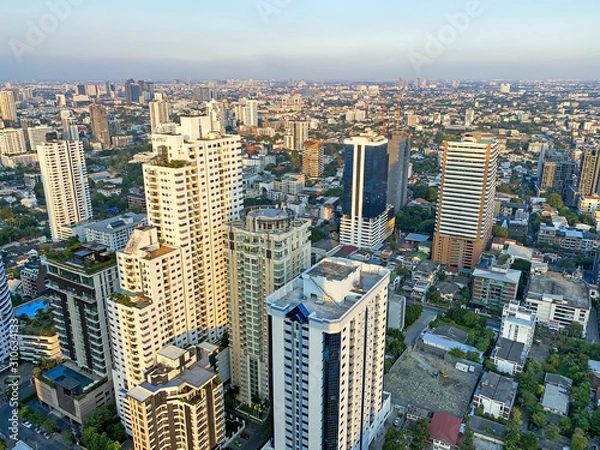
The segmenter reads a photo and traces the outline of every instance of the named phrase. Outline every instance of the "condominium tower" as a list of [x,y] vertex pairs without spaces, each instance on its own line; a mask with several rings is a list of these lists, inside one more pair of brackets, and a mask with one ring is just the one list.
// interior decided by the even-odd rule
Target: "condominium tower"
[[83,145],[80,141],[52,141],[38,146],[37,150],[42,177],[45,198],[49,216],[51,237],[55,241],[72,237],[72,230],[70,226],[92,218],[92,211]]
[[166,95],[162,93],[155,93],[154,98],[149,104],[150,117],[151,131],[153,133],[157,132],[159,127],[164,124],[169,122],[169,104]]
[[584,195],[590,195],[599,194],[598,189],[600,174],[600,150],[596,149],[586,149],[583,154],[583,158],[578,189],[578,193]]
[[410,133],[406,130],[398,130],[393,132],[388,144],[388,152],[389,158],[387,188],[387,203],[393,205],[395,212],[404,206],[407,202],[408,182],[411,146]]
[[393,208],[387,203],[388,173],[388,140],[380,136],[366,134],[345,140],[344,161],[342,210],[343,214],[340,225],[340,240],[343,245],[353,245],[358,247],[369,248],[375,247],[383,242],[393,232],[394,226]]
[[95,141],[102,143],[104,148],[111,146],[111,137],[110,133],[108,116],[105,108],[99,104],[92,104],[90,107],[90,111],[92,134]]
[[438,208],[432,253],[432,259],[448,267],[472,269],[477,266],[481,252],[485,249],[491,236],[497,169],[498,145],[492,138],[478,134],[468,134],[459,142],[445,142],[439,191]]
[[[16,344],[16,338],[18,331],[18,323],[16,319],[11,299],[11,295],[6,282],[6,274],[4,264],[1,260],[0,263],[0,362],[4,362],[9,358],[11,351],[16,351],[16,348],[10,348]],[[15,357],[19,357],[16,353]]]
[[17,117],[14,94],[12,90],[0,90],[0,116],[3,121],[7,121],[13,124],[17,121]]
[[383,392],[386,322],[388,297],[389,271],[380,267],[337,258],[326,258],[268,297],[267,306],[270,321],[273,382],[272,390],[274,449],[366,450],[383,424],[389,412],[389,395]]
[[302,155],[302,173],[311,178],[317,178],[322,175],[324,166],[324,153],[323,148],[320,142],[315,140],[307,140],[304,144]]
[[5,128],[0,130],[0,155],[5,156],[12,156],[22,154],[27,151],[23,130],[19,128]]
[[311,246],[309,241],[311,220],[296,218],[293,212],[289,210],[268,208],[257,208],[246,212],[239,221],[229,223],[226,228],[227,254],[229,277],[230,344],[231,356],[232,384],[239,387],[239,401],[247,405],[253,404],[252,400],[257,397],[263,400],[269,396],[269,339],[265,297],[293,279],[310,266]]

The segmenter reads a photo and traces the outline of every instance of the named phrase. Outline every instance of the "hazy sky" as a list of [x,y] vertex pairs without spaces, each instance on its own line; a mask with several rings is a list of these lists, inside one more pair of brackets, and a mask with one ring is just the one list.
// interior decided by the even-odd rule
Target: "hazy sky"
[[143,2],[135,0],[0,0],[0,79],[10,80],[149,79],[224,79],[228,78],[373,80],[422,77],[432,79],[534,78],[600,79],[600,8],[597,0],[559,1],[543,0],[427,0],[415,1],[393,0],[183,0],[176,1],[148,0]]

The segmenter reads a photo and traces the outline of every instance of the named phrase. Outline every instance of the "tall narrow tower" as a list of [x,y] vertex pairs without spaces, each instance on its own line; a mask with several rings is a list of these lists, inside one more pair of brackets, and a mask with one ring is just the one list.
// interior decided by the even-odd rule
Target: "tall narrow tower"
[[52,239],[56,241],[69,238],[73,235],[71,225],[90,219],[92,215],[92,210],[83,145],[80,141],[53,141],[38,145],[37,149],[43,183],[44,193],[48,210]]
[[585,195],[592,195],[598,193],[600,170],[600,150],[596,149],[587,149],[584,151],[580,179],[578,189],[578,193]]
[[232,378],[232,383],[240,389],[239,400],[247,405],[251,405],[256,397],[263,399],[269,396],[269,341],[265,297],[284,285],[310,266],[311,247],[309,237],[311,220],[296,218],[291,210],[267,208],[257,208],[246,212],[240,221],[232,222],[227,225],[227,251],[229,283],[230,339]]
[[105,108],[99,104],[92,104],[90,107],[90,113],[92,132],[93,137],[96,142],[100,142],[105,148],[111,146],[111,139],[109,125],[108,115]]
[[367,134],[345,140],[342,209],[343,215],[340,226],[340,240],[343,245],[352,245],[364,248],[372,248],[382,243],[393,232],[394,224],[393,208],[387,202],[388,164],[388,140],[383,137],[370,134]]
[[466,134],[460,142],[445,141],[439,195],[437,216],[432,253],[432,259],[448,267],[474,269],[478,263],[480,255],[487,245],[490,238],[493,224],[493,209],[496,186],[498,149],[498,145],[491,137],[478,134]]
[[153,133],[157,132],[158,128],[162,125],[169,122],[169,104],[166,95],[162,93],[155,93],[154,98],[149,104],[151,131]]
[[[18,329],[18,325],[11,300],[11,296],[6,283],[6,274],[4,264],[1,260],[0,263],[0,363],[1,363],[9,359],[12,348],[10,347],[16,344]],[[18,354],[14,356],[18,359]]]
[[0,90],[0,116],[2,120],[10,122],[12,126],[16,122],[17,118],[14,93],[12,90]]

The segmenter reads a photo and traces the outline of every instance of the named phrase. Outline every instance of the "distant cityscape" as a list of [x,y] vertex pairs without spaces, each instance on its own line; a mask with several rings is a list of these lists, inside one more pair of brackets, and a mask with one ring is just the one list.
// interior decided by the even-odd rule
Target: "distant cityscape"
[[260,80],[130,80],[63,82],[4,82],[0,100],[0,449],[271,450],[372,450],[573,449],[600,448],[600,340],[597,308],[600,301],[600,81],[571,81],[398,79],[379,82],[264,81]]

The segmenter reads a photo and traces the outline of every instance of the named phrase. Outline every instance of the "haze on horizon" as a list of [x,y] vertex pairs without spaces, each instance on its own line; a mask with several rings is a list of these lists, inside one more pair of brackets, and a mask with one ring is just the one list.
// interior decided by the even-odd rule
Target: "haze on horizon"
[[94,80],[136,78],[159,80],[184,79],[238,79],[377,80],[397,78],[462,79],[600,79],[600,34],[597,27],[600,11],[594,0],[580,0],[576,6],[566,1],[544,2],[540,0],[492,2],[481,0],[406,2],[343,0],[232,0],[226,3],[185,1],[176,3],[156,0],[126,2],[71,0],[32,1],[4,3],[2,14],[8,19],[0,30],[0,80]]

